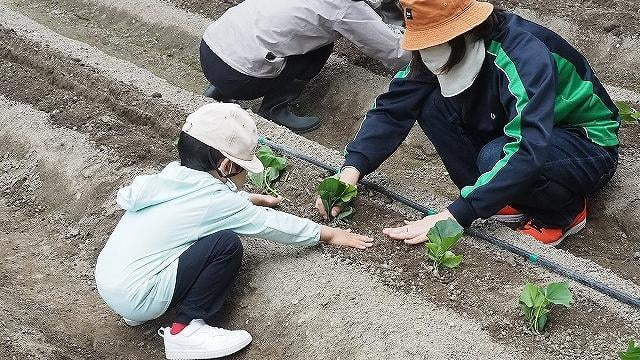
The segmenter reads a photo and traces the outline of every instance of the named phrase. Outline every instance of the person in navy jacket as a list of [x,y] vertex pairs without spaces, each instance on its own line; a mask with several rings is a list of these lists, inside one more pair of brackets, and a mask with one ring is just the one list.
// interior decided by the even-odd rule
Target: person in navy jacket
[[[618,110],[585,58],[566,41],[551,30],[510,13],[496,9],[489,3],[472,0],[403,0],[406,27],[403,48],[414,52],[411,64],[392,81],[388,91],[378,97],[374,108],[369,111],[356,137],[346,148],[346,158],[341,174],[342,181],[353,183],[379,167],[402,143],[416,120],[435,147],[454,183],[460,190],[460,196],[440,213],[403,226],[383,230],[390,237],[414,244],[426,241],[426,234],[438,220],[453,218],[466,227],[479,218],[495,217],[499,220],[521,222],[519,230],[546,244],[554,245],[585,227],[587,214],[586,196],[603,187],[613,176],[618,162]],[[318,203],[319,211],[325,215],[325,209]]]

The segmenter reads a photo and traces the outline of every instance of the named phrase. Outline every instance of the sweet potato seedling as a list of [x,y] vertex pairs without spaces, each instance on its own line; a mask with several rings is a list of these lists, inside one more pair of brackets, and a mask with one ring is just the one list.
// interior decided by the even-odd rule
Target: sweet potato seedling
[[[330,223],[334,223],[338,221],[346,218],[354,213],[354,208],[350,205],[357,195],[357,187],[354,185],[348,184],[340,180],[338,174],[326,178],[318,185],[317,192],[324,206],[327,211]],[[342,211],[337,216],[333,217],[331,213],[331,209],[336,206],[341,207]]]
[[636,110],[626,103],[619,100],[616,104],[619,110],[619,114],[622,121],[640,123],[640,112]]
[[628,344],[628,347],[626,351],[622,352],[618,352],[619,359],[622,360],[640,360],[640,347],[636,345],[635,341],[634,340],[630,340]]
[[275,155],[269,146],[261,146],[255,154],[262,163],[264,167],[264,171],[262,173],[254,174],[252,173],[248,176],[251,183],[255,186],[262,189],[275,196],[279,196],[278,192],[273,187],[273,183],[280,175],[287,165],[287,158]]
[[426,243],[426,255],[434,262],[433,267],[436,273],[441,266],[449,268],[454,268],[460,265],[462,261],[462,255],[456,255],[450,250],[463,235],[464,230],[454,219],[445,219],[437,222],[434,227],[430,229],[427,235],[429,242]]
[[519,301],[521,307],[528,322],[529,327],[534,333],[539,334],[543,331],[549,319],[549,315],[550,311],[549,306],[552,304],[562,305],[569,308],[572,301],[572,295],[566,282],[550,283],[546,288],[532,283],[527,283],[524,288]]

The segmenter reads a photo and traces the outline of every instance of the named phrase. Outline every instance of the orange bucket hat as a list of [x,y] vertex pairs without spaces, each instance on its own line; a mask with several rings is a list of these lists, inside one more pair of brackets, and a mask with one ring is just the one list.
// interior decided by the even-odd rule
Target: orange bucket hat
[[494,8],[490,3],[473,0],[401,0],[406,24],[406,29],[402,45],[404,50],[418,50],[442,44],[470,30],[484,22],[492,12]]

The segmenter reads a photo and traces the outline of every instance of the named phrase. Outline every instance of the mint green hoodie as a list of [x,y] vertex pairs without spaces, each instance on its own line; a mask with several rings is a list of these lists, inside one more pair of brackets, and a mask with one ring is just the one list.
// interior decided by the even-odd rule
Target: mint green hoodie
[[205,172],[189,169],[173,161],[160,174],[136,177],[132,185],[119,189],[116,202],[126,211],[114,230],[98,258],[95,271],[97,289],[104,300],[115,312],[128,319],[142,321],[157,318],[166,311],[171,302],[175,286],[179,256],[197,240],[207,235],[224,230],[230,230],[238,234],[262,238],[289,245],[308,246],[317,244],[320,236],[320,226],[312,221],[271,209],[253,205],[245,192],[236,192],[234,185],[224,183]]

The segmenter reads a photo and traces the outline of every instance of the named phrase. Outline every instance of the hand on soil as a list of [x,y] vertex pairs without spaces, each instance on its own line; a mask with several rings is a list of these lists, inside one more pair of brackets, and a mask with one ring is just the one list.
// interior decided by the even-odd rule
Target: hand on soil
[[268,207],[273,207],[277,206],[282,202],[283,198],[282,196],[275,197],[270,195],[254,194],[250,194],[250,200],[254,205]]
[[406,225],[399,227],[382,229],[384,234],[393,239],[402,240],[407,244],[418,244],[427,241],[427,234],[429,231],[438,221],[453,217],[449,211],[447,210],[435,215],[428,216],[420,220],[414,221],[405,221]]
[[346,230],[324,226],[323,225],[321,232],[321,240],[329,244],[333,245],[356,248],[359,249],[365,249],[373,246],[373,239],[369,237],[358,234],[352,233],[350,229]]

